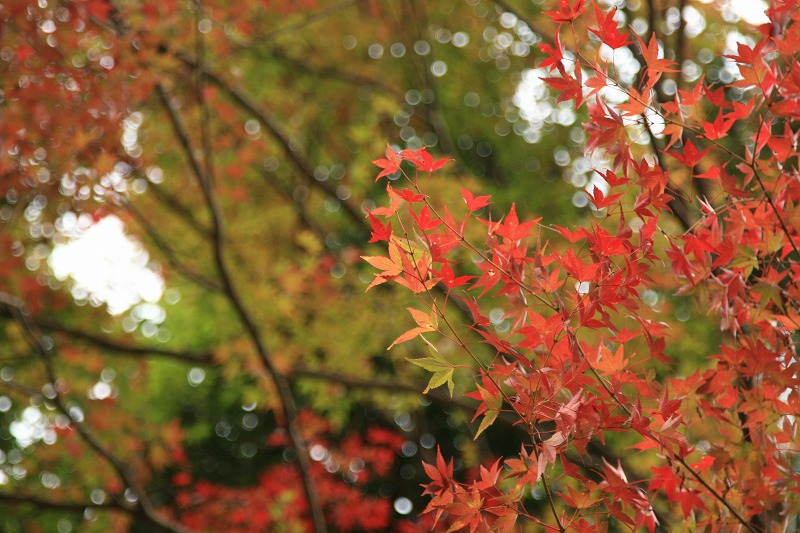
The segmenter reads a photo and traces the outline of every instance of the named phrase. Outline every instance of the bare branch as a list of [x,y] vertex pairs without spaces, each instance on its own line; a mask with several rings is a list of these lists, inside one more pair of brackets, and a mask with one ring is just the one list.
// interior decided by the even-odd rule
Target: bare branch
[[215,292],[222,292],[220,285],[195,271],[181,260],[172,248],[161,236],[142,214],[128,201],[120,197],[119,201],[124,208],[135,218],[137,222],[157,247],[164,255],[169,263],[182,275],[201,286]]
[[376,89],[400,99],[404,100],[404,92],[396,87],[389,86],[380,80],[366,76],[362,73],[345,70],[327,65],[315,65],[292,56],[285,50],[273,45],[272,49],[264,50],[253,47],[254,45],[237,41],[236,45],[248,50],[257,58],[267,60],[275,59],[283,62],[290,66],[293,72],[304,73],[319,79],[333,80],[359,87],[365,86]]
[[[348,388],[382,390],[382,391],[422,396],[425,387],[416,385],[403,383],[398,381],[392,382],[360,379],[342,374],[296,367],[292,371],[293,376],[326,381],[340,384]],[[424,395],[432,401],[445,407],[455,407],[473,414],[477,406],[449,397],[446,393],[436,390],[432,390]]]
[[213,354],[171,350],[155,347],[140,346],[123,343],[101,336],[67,326],[51,319],[40,317],[31,317],[31,320],[38,324],[41,328],[66,334],[70,336],[87,342],[97,347],[124,355],[136,357],[155,356],[163,357],[195,364],[208,365],[213,364]]
[[[275,175],[266,170],[261,170],[265,183],[274,189],[287,201],[288,205],[292,206],[297,216],[300,223],[317,237],[320,242],[325,242],[326,232],[313,221],[304,207],[302,203],[295,200],[291,192],[281,183],[277,180]],[[334,255],[337,252],[333,251]]]
[[555,39],[555,35],[548,30],[534,22],[531,18],[527,17],[524,12],[514,7],[505,0],[493,0],[494,4],[503,10],[512,14],[527,25],[532,31],[540,36],[546,41],[551,42]]
[[[200,164],[192,147],[185,127],[176,109],[163,88],[159,85],[158,90],[169,116],[177,137],[183,147],[194,173],[204,192],[205,200],[212,217],[213,249],[215,262],[225,295],[237,314],[241,323],[252,341],[262,365],[274,384],[281,400],[282,412],[288,434],[293,445],[297,450],[298,465],[302,476],[305,495],[308,500],[316,533],[325,533],[327,529],[320,501],[311,478],[311,466],[310,459],[305,449],[304,440],[297,425],[297,415],[294,397],[289,381],[277,368],[272,360],[270,351],[263,340],[260,332],[235,286],[225,258],[225,235],[223,223],[223,215],[213,188],[212,178]],[[208,152],[205,157],[210,159]]]
[[0,492],[0,502],[15,504],[29,504],[37,507],[54,510],[71,511],[82,513],[87,509],[116,510],[128,513],[132,513],[133,509],[114,501],[97,504],[93,502],[69,502],[46,499],[32,495],[25,495]]
[[313,23],[321,20],[337,12],[355,5],[364,0],[346,0],[329,6],[318,11],[312,13],[302,19],[257,37],[258,42],[262,42],[272,40],[282,35],[295,32]]
[[13,379],[8,380],[0,380],[0,386],[4,387],[28,398],[38,398],[43,396],[40,391],[19,383]]
[[176,214],[182,219],[194,230],[199,234],[206,237],[210,235],[210,229],[200,222],[190,208],[182,204],[178,198],[166,191],[161,187],[149,181],[148,189],[153,195],[158,200],[172,212]]
[[340,202],[344,210],[353,221],[362,224],[364,217],[359,207],[354,206],[351,202],[340,200],[336,194],[336,187],[328,182],[317,180],[314,176],[314,165],[299,143],[290,137],[270,111],[258,104],[242,91],[225,81],[222,76],[205,65],[184,53],[173,51],[172,54],[189,68],[201,71],[208,81],[226,94],[242,109],[256,118],[261,125],[278,143],[287,157],[300,172],[301,176],[310,188],[318,189]]
[[171,524],[160,517],[153,507],[144,489],[140,487],[135,477],[124,462],[106,447],[101,442],[82,420],[77,417],[73,411],[67,407],[59,391],[57,374],[53,362],[53,350],[49,343],[44,342],[36,325],[30,318],[30,313],[21,301],[6,293],[0,293],[0,306],[7,313],[14,317],[23,329],[27,342],[39,357],[44,365],[48,381],[52,384],[52,393],[48,398],[60,413],[66,417],[86,444],[109,464],[126,486],[136,493],[139,499],[134,511],[160,530],[178,533],[189,533],[181,526]]

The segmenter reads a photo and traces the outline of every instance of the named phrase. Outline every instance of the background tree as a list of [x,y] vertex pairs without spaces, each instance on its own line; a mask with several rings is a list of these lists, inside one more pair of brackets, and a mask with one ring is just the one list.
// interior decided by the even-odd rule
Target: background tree
[[[210,2],[19,1],[3,4],[0,32],[2,181],[4,354],[0,372],[1,526],[8,531],[209,530],[410,530],[429,528],[418,484],[426,481],[419,458],[436,465],[436,445],[447,457],[458,455],[452,472],[462,481],[531,440],[498,406],[495,426],[473,442],[479,423],[468,423],[485,398],[462,400],[434,390],[424,397],[425,373],[405,360],[407,349],[385,350],[403,331],[414,297],[387,284],[363,296],[373,274],[357,257],[377,254],[368,244],[376,227],[366,216],[385,195],[370,162],[390,144],[452,156],[456,162],[433,175],[425,191],[440,204],[463,205],[462,186],[495,195],[482,216],[497,220],[510,204],[566,228],[596,220],[582,187],[599,182],[584,151],[603,137],[579,125],[588,117],[552,92],[565,87],[543,82],[548,60],[558,25],[545,12],[574,8],[563,3],[457,2]],[[706,74],[706,83],[732,83],[736,70],[719,55],[719,42],[745,40],[754,34],[727,5],[628,2],[615,14],[649,42],[653,32],[682,73],[667,72],[651,86],[664,103]],[[52,248],[113,213],[151,254],[139,258],[165,279],[166,293],[159,305],[145,300],[110,317],[100,296],[57,274]],[[690,298],[674,295],[666,273],[663,288],[650,290],[656,321],[674,315],[687,334],[666,351],[682,354],[676,370],[685,375],[706,367],[720,340],[712,318],[703,319]],[[675,220],[664,218],[662,230],[677,235],[702,217],[690,172],[670,174]],[[653,50],[625,44],[613,52],[620,60],[613,75],[626,87],[640,87]],[[575,53],[598,46],[585,38],[585,26],[598,27],[590,10],[575,21],[577,42],[562,29],[562,39]],[[614,461],[631,441],[588,442],[587,454]],[[551,506],[539,484],[523,500],[528,513],[542,517]],[[623,469],[638,480],[650,475],[653,456],[627,458]],[[487,313],[500,329],[509,325],[500,304]],[[461,325],[473,316],[453,303],[453,321]],[[717,141],[740,154],[734,134]],[[644,151],[651,137],[662,150],[668,140],[640,135]],[[459,370],[454,379],[471,384],[474,374]],[[441,354],[457,350],[453,344],[436,342]]]

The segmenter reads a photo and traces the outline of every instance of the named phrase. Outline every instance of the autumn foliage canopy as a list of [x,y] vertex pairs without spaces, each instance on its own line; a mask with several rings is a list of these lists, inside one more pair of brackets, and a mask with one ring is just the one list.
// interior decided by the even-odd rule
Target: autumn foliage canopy
[[[535,0],[340,1],[14,0],[0,3],[0,400],[0,531],[253,532],[588,531],[793,531],[800,525],[800,383],[796,345],[800,323],[800,8],[795,1],[774,0],[760,25],[749,27],[731,14],[731,2]],[[82,286],[76,272],[60,276],[57,254],[102,223],[114,220],[137,240],[135,262],[163,286],[120,306]]]
[[[527,438],[520,450],[481,467],[473,480],[455,479],[452,464],[440,455],[424,468],[431,481],[423,486],[431,499],[425,511],[452,529],[511,531],[521,519],[558,531],[604,531],[611,516],[627,528],[729,531],[783,531],[795,521],[798,508],[798,385],[796,344],[800,315],[800,180],[795,123],[800,112],[800,68],[795,55],[800,36],[795,5],[775,2],[757,43],[740,43],[732,56],[741,76],[726,87],[701,81],[661,102],[655,87],[677,65],[663,57],[654,35],[648,42],[617,27],[614,15],[580,1],[563,1],[547,15],[559,26],[555,44],[541,44],[549,74],[543,81],[588,114],[586,149],[605,158],[609,165],[594,170],[601,179],[584,190],[596,216],[586,225],[568,228],[551,225],[541,218],[521,219],[513,204],[504,214],[491,210],[489,197],[462,189],[463,206],[438,205],[436,197],[426,193],[426,180],[446,164],[423,149],[387,150],[378,178],[399,173],[399,185],[387,185],[388,205],[370,211],[374,240],[385,243],[389,255],[363,258],[378,270],[371,286],[393,281],[417,294],[420,304],[408,310],[416,325],[392,343],[425,337],[430,355],[409,361],[432,373],[428,387],[453,386],[455,373],[469,372],[477,382],[456,393],[477,401],[478,436],[506,416]],[[645,299],[649,291],[666,289],[695,299],[727,335],[718,352],[706,354],[709,363],[685,376],[675,371],[680,354],[668,355],[673,330]],[[635,46],[645,65],[634,84],[626,87],[614,78],[613,54],[586,55],[584,44],[590,42],[596,50]],[[650,454],[654,462],[647,479],[630,479],[621,459],[596,453],[611,441],[628,443],[625,454]],[[538,484],[550,504],[546,517],[526,511],[526,494]],[[700,213],[675,231],[670,205],[697,204]],[[509,326],[500,332],[489,312],[499,305]],[[595,16],[595,23],[576,28],[576,19]]]

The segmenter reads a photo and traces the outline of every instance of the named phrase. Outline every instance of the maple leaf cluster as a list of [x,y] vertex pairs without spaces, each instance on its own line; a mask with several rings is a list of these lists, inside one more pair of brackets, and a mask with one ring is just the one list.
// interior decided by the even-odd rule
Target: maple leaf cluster
[[[676,66],[663,56],[654,35],[648,42],[617,27],[615,8],[605,14],[595,3],[595,26],[575,24],[588,13],[584,2],[562,1],[548,14],[560,29],[553,45],[541,44],[549,87],[588,113],[586,150],[609,158],[609,166],[595,170],[603,184],[586,191],[595,219],[573,229],[545,225],[540,218],[521,219],[514,204],[504,213],[490,204],[490,197],[462,191],[465,208],[437,206],[420,177],[442,168],[446,160],[434,161],[425,149],[392,151],[376,162],[382,176],[398,174],[408,187],[398,191],[388,186],[389,205],[369,212],[374,243],[384,243],[390,256],[369,256],[364,259],[379,270],[369,288],[389,281],[414,292],[420,305],[409,310],[417,325],[399,337],[392,346],[423,336],[432,356],[409,361],[432,373],[428,389],[447,384],[451,394],[460,387],[453,377],[457,371],[471,375],[475,390],[457,392],[475,402],[476,439],[505,416],[525,435],[519,454],[500,458],[470,482],[454,477],[452,464],[439,453],[434,464],[426,464],[425,494],[432,497],[425,511],[450,530],[510,531],[521,518],[560,531],[596,531],[611,516],[631,530],[690,524],[711,530],[783,530],[800,507],[796,459],[800,446],[795,418],[800,402],[796,344],[800,320],[800,193],[796,123],[800,90],[796,45],[800,39],[796,5],[774,3],[758,43],[738,45],[734,60],[741,76],[728,87],[699,81],[692,89],[679,89],[671,100],[660,100],[656,89],[663,76],[676,72]],[[725,335],[717,353],[705,354],[707,365],[686,376],[674,372],[679,354],[670,353],[671,328],[645,296],[660,291],[696,300]],[[644,63],[633,85],[622,85],[602,55],[589,59],[576,48],[597,39],[612,49],[631,46]],[[647,479],[631,481],[625,459],[613,455],[605,443],[621,437],[653,464]],[[544,516],[526,510],[531,490],[542,491],[550,507]],[[566,48],[559,35],[568,29],[573,39],[574,70],[564,67]],[[504,329],[486,311],[502,304]],[[625,93],[623,101],[603,98],[605,87]],[[652,138],[648,149],[635,142],[635,130]],[[677,206],[689,211],[691,218],[672,217]],[[442,337],[450,346],[446,354],[436,347]],[[660,116],[664,129],[654,130],[653,115]],[[734,131],[742,143],[727,142]]]

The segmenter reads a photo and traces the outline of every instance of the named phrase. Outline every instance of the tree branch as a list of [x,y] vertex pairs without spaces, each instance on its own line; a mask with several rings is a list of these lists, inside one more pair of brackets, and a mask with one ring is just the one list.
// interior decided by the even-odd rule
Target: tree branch
[[[402,100],[404,99],[404,92],[386,84],[377,79],[371,78],[361,73],[347,71],[329,66],[314,65],[293,57],[283,49],[274,46],[268,51],[255,48],[249,43],[244,43],[236,41],[236,45],[249,50],[257,59],[283,61],[295,72],[301,72],[317,78],[323,78],[329,80],[333,80],[359,87],[366,86],[377,89]],[[263,44],[259,40],[257,44]]]
[[99,348],[129,356],[140,357],[153,355],[201,365],[214,365],[212,353],[198,353],[183,351],[169,350],[157,347],[151,347],[126,344],[81,330],[70,327],[54,320],[42,317],[31,317],[30,320],[36,323],[41,328],[65,334],[87,342]]
[[181,526],[171,524],[159,516],[151,504],[145,491],[137,482],[134,476],[123,461],[102,444],[98,437],[66,405],[59,391],[57,374],[53,362],[53,350],[49,343],[44,342],[34,322],[29,318],[30,314],[21,301],[6,293],[0,293],[0,306],[18,322],[22,328],[27,342],[40,358],[44,365],[47,378],[52,386],[52,394],[48,398],[62,415],[66,417],[86,444],[109,464],[126,486],[138,495],[138,505],[132,508],[132,512],[139,514],[145,519],[160,530],[178,533],[190,533]]
[[506,0],[492,0],[494,4],[503,10],[512,14],[527,25],[532,31],[540,36],[545,40],[551,42],[555,40],[555,35],[541,26],[533,22],[533,20],[526,16],[525,13],[509,4]]
[[[689,208],[693,204],[684,198],[682,193],[671,180],[667,182],[666,192],[674,198],[668,202],[668,206],[681,225],[684,231],[690,230],[694,223]],[[659,146],[650,122],[643,115],[643,121],[649,137],[652,152],[660,168],[666,172],[667,168],[663,158],[662,150]],[[639,63],[641,67],[633,83],[634,86],[639,87],[646,68],[646,62],[641,50],[635,43],[626,47],[631,51],[634,57]],[[650,37],[656,34],[656,15],[652,0],[648,4],[648,26],[649,34],[643,41],[649,42]],[[654,100],[659,100],[661,96],[657,96]],[[656,95],[662,95],[658,91]]]
[[321,190],[328,196],[334,198],[340,202],[348,216],[359,224],[363,224],[364,216],[359,207],[354,206],[351,202],[340,200],[336,194],[336,187],[328,182],[318,180],[313,176],[315,167],[299,143],[293,140],[283,128],[275,117],[265,108],[254,101],[246,94],[228,83],[217,73],[201,62],[188,57],[185,53],[171,51],[172,55],[178,59],[189,68],[202,72],[209,82],[229,96],[233,102],[246,112],[254,116],[265,130],[281,147],[284,153],[299,171],[301,176],[310,188]]
[[427,397],[433,402],[445,407],[454,407],[474,414],[476,407],[468,403],[450,397],[445,393],[435,389],[423,395],[424,386],[403,383],[398,381],[391,382],[361,379],[337,373],[295,367],[292,371],[292,376],[320,380],[340,384],[348,388],[367,389],[378,390],[403,394],[410,394]]
[[202,188],[212,219],[213,248],[215,264],[223,287],[223,292],[234,309],[253,344],[263,367],[271,379],[281,400],[282,414],[292,444],[297,450],[298,465],[302,476],[304,491],[309,504],[315,531],[319,533],[325,533],[327,529],[321,503],[315,489],[311,476],[311,464],[304,445],[304,440],[297,425],[297,415],[294,397],[289,381],[277,368],[272,360],[270,351],[263,340],[260,332],[239,294],[238,290],[235,286],[225,258],[225,237],[222,212],[213,189],[212,178],[200,164],[191,146],[187,132],[177,111],[161,85],[157,88],[168,114],[174,130],[186,154],[195,176]]
[[199,234],[206,237],[210,236],[210,229],[200,222],[189,208],[181,203],[180,200],[156,184],[149,182],[147,187],[155,197],[172,212],[176,214],[182,219],[194,230]]
[[132,204],[120,196],[118,200],[122,207],[132,215],[148,236],[164,255],[169,263],[180,273],[188,279],[207,289],[217,292],[222,292],[220,285],[195,271],[184,263],[172,248],[161,236],[149,222]]
[[295,32],[313,23],[323,19],[334,13],[355,5],[364,0],[346,0],[329,6],[313,13],[294,23],[292,23],[257,37],[258,42],[263,42],[273,40],[282,35]]
[[67,511],[72,511],[82,513],[87,509],[116,510],[128,513],[133,514],[133,509],[115,501],[97,504],[93,502],[64,502],[47,499],[32,495],[25,495],[0,492],[0,502],[15,504],[28,504],[47,509]]
[[[442,114],[438,99],[434,97],[432,102],[425,106],[428,121],[437,136],[440,146],[445,153],[453,154],[457,154],[456,144],[453,139],[448,126]],[[437,94],[435,87],[435,80],[431,71],[431,61],[427,55],[425,56],[411,56],[416,58],[415,64],[422,64],[421,72],[419,74],[422,88],[429,90],[435,95]],[[414,28],[417,34],[415,39],[424,39],[424,31],[420,23],[420,17],[416,12],[411,18],[415,21]],[[413,2],[409,2],[409,8],[413,11],[419,7]]]
[[[311,218],[301,202],[295,200],[292,193],[278,180],[274,173],[270,173],[269,171],[262,169],[261,172],[264,178],[265,183],[272,188],[285,199],[288,204],[294,209],[300,223],[317,237],[320,242],[325,242],[326,234],[322,227],[317,226]],[[366,227],[362,221],[362,225]],[[331,251],[335,254],[335,250]]]

